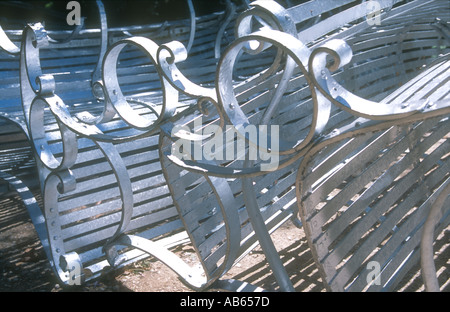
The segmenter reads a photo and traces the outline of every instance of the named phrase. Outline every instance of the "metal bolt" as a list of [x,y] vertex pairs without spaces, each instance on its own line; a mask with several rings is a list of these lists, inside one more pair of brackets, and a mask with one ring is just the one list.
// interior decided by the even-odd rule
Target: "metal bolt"
[[335,129],[332,131],[332,135],[339,135],[340,133],[341,132],[337,129]]

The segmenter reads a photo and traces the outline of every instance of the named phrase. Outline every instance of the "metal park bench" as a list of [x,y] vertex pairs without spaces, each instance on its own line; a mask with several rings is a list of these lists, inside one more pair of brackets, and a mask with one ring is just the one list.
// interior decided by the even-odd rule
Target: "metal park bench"
[[[448,46],[448,3],[444,1],[377,1],[379,15],[371,10],[374,2],[342,1],[311,1],[286,9],[272,1],[256,1],[236,19],[236,38],[209,69],[216,75],[214,83],[199,85],[209,79],[198,78],[203,58],[190,55],[179,41],[156,43],[148,38],[132,37],[119,40],[109,47],[102,61],[102,79],[97,84],[98,100],[90,95],[93,84],[90,76],[82,83],[71,83],[76,76],[41,70],[46,34],[40,25],[28,26],[23,35],[20,57],[22,101],[26,117],[23,123],[35,153],[44,205],[37,209],[35,201],[30,208],[37,215],[35,224],[53,267],[63,283],[74,284],[97,277],[108,267],[117,268],[151,255],[168,264],[190,288],[201,290],[210,287],[237,290],[258,290],[254,285],[220,278],[259,243],[282,291],[295,290],[269,235],[290,218],[305,230],[310,247],[327,288],[331,290],[391,290],[417,260],[422,227],[426,244],[448,225],[448,188]],[[199,267],[190,267],[169,249],[180,243],[191,243],[198,254]],[[6,174],[4,178],[20,191],[23,185]],[[436,217],[426,221],[430,209]],[[142,61],[142,54],[153,66]],[[430,259],[423,267],[430,268]]]
[[[176,92],[169,93],[167,112],[161,111],[164,83],[158,69],[154,66],[158,46],[153,40],[180,40],[188,46],[198,82],[209,83],[214,79],[216,57],[224,40],[224,32],[231,26],[229,21],[234,15],[234,6],[229,2],[226,14],[215,13],[196,18],[190,1],[191,19],[155,25],[111,29],[107,27],[105,9],[101,2],[97,0],[101,29],[75,29],[77,33],[66,40],[68,32],[47,32],[40,23],[27,26],[24,32],[8,32],[2,39],[2,46],[12,55],[2,55],[2,129],[2,193],[19,192],[29,212],[51,264],[62,284],[77,284],[100,276],[110,264],[105,256],[105,243],[126,228],[147,238],[163,238],[155,250],[176,245],[187,241],[163,178],[158,160],[157,137],[148,125],[171,114],[185,110],[193,102],[187,97],[178,100]],[[138,117],[136,122],[141,122],[137,130],[127,124],[130,111],[125,114],[125,119],[114,117],[107,103],[102,83],[102,62],[108,49],[108,56],[105,60],[107,71],[105,77],[116,79],[115,83],[120,84],[122,95],[148,117]],[[121,266],[147,256],[142,251],[126,251],[122,256],[128,258]],[[58,94],[59,101],[52,103],[64,110],[57,112],[46,104],[47,99]],[[98,133],[103,132],[99,141],[88,132],[93,130]],[[31,195],[43,197],[42,208]],[[58,120],[60,112],[66,113],[68,119]],[[69,119],[72,125],[63,125]]]
[[[174,86],[198,96],[204,102],[215,103],[218,107],[164,126],[161,157],[166,179],[176,206],[207,273],[213,278],[221,275],[256,243],[260,243],[281,290],[294,290],[269,234],[288,218],[303,226],[312,252],[327,289],[336,291],[389,290],[394,288],[423,252],[423,271],[430,272],[424,280],[427,288],[436,290],[436,278],[433,272],[431,247],[433,234],[442,232],[448,225],[448,148],[449,79],[448,70],[448,3],[441,1],[398,3],[394,1],[361,2],[355,1],[311,1],[285,10],[273,1],[255,1],[252,9],[238,17],[236,28],[239,36],[224,53],[218,66],[215,90],[196,90],[177,73]],[[259,75],[238,84],[233,74],[241,52],[252,54],[256,59],[271,49],[277,51],[274,65]],[[164,66],[169,79],[177,69]],[[245,138],[247,145],[239,151],[239,138]],[[225,288],[234,284],[223,280],[221,286]],[[427,227],[420,247],[423,225]],[[275,168],[267,162],[277,159]],[[431,209],[434,215],[425,222]],[[375,15],[373,5],[379,10]],[[230,151],[230,158],[223,156]]]

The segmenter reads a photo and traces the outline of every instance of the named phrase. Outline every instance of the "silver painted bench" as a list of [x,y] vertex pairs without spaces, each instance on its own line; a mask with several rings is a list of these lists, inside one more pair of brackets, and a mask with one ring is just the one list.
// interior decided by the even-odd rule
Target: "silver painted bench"
[[[203,113],[163,126],[162,155],[163,169],[176,206],[205,269],[213,277],[222,275],[256,243],[260,244],[282,291],[295,290],[268,234],[289,218],[304,228],[313,255],[327,289],[337,291],[392,290],[412,266],[418,262],[421,242],[429,248],[423,255],[423,270],[432,272],[424,278],[427,289],[436,289],[436,277],[433,273],[430,245],[435,236],[449,225],[448,196],[448,137],[449,91],[448,4],[444,1],[414,1],[407,3],[396,1],[310,1],[286,10],[273,1],[255,1],[252,9],[238,17],[236,28],[238,37],[224,53],[218,66],[215,90],[196,88],[182,78],[174,66],[163,66],[168,80],[176,73],[177,81],[172,81],[173,86],[197,95],[202,101],[216,104]],[[279,52],[273,65],[259,75],[238,84],[234,73],[240,53],[249,53],[256,59],[271,49]],[[239,138],[244,138],[247,144],[239,151]],[[235,282],[223,281],[221,285],[225,288]],[[275,169],[267,162],[276,159]]]
[[[76,30],[78,34],[65,41],[68,32],[47,32],[41,24],[30,25],[22,32],[8,32],[1,45],[12,55],[20,52],[20,56],[6,56],[2,73],[7,79],[2,81],[2,117],[6,138],[12,141],[11,132],[17,136],[14,142],[24,148],[24,159],[11,157],[19,150],[16,145],[7,146],[3,144],[5,165],[1,167],[4,192],[14,191],[30,199],[24,201],[52,266],[62,285],[76,285],[97,277],[115,265],[120,267],[148,256],[143,251],[105,246],[108,241],[113,241],[126,228],[129,233],[140,234],[147,239],[158,238],[154,254],[163,257],[167,252],[160,250],[188,242],[164,181],[158,160],[156,128],[147,125],[163,120],[168,115],[188,109],[193,101],[186,97],[178,99],[177,93],[169,89],[168,100],[174,99],[179,104],[169,102],[166,113],[161,111],[164,81],[156,65],[157,44],[150,37],[155,40],[179,39],[188,46],[197,82],[210,83],[213,79],[216,57],[223,43],[221,38],[235,14],[234,6],[229,2],[227,12],[216,13],[196,18],[191,5],[191,20],[138,27],[108,29],[103,4],[97,0],[100,15],[101,29]],[[127,123],[136,111],[128,107],[123,119],[111,112],[112,106],[104,91],[108,91],[110,78],[115,79],[129,103],[146,116],[137,118],[138,127],[134,128]],[[36,200],[30,197],[30,189],[43,199],[43,207],[39,207]],[[106,53],[107,71],[102,78],[102,63]],[[116,250],[122,257],[118,266],[114,259]],[[10,164],[14,161],[25,174]],[[101,80],[107,81],[105,90]],[[113,255],[108,260],[105,253]],[[58,43],[54,38],[62,38]]]
[[[257,1],[237,19],[236,30],[238,37],[223,53],[217,66],[212,66],[217,78],[214,84],[200,85],[194,78],[197,67],[185,66],[191,58],[182,44],[174,41],[158,45],[151,40],[138,37],[122,39],[110,46],[103,60],[102,78],[98,84],[102,105],[87,106],[85,100],[64,98],[73,86],[67,81],[58,82],[58,75],[41,73],[38,59],[33,54],[41,50],[46,38],[44,30],[38,25],[28,27],[23,38],[21,64],[23,72],[21,82],[27,126],[38,164],[44,204],[37,228],[45,228],[43,241],[55,270],[63,283],[74,284],[99,276],[105,268],[123,266],[151,254],[169,266],[192,288],[202,290],[208,287],[257,291],[255,286],[221,278],[231,267],[257,245],[261,245],[281,290],[294,289],[268,234],[290,219],[305,229],[311,249],[327,287],[332,290],[392,289],[417,256],[417,236],[431,206],[445,206],[448,172],[446,168],[448,109],[445,69],[448,36],[444,1],[402,3],[390,10],[395,1],[382,1],[381,26],[366,22],[369,5],[351,1],[309,2],[286,10],[272,1]],[[169,250],[174,245],[190,242],[197,252],[199,267],[190,267]],[[421,205],[419,191],[413,204],[405,201],[401,192],[394,192],[400,199],[385,199],[390,189],[399,185],[403,192],[415,192],[408,183],[429,194],[430,200]],[[129,49],[150,58],[155,69],[139,62],[115,61]],[[379,263],[382,283],[376,278],[368,284],[367,263]],[[360,107],[361,101],[342,87],[374,101]],[[448,213],[444,213],[438,225],[439,230],[448,226]],[[143,89],[125,86],[143,77]],[[90,92],[92,79],[79,88]],[[420,168],[409,176],[404,166]],[[414,216],[401,223],[397,215]],[[439,143],[436,154],[426,150]],[[331,66],[327,66],[326,54],[331,54]],[[253,76],[248,67],[262,73]],[[410,24],[411,17],[423,23]],[[119,75],[131,69],[130,77]],[[423,84],[438,82],[428,89]],[[387,234],[395,238],[384,243]],[[328,69],[339,70],[333,76]],[[239,150],[242,137],[246,143]],[[32,44],[37,34],[38,45]]]

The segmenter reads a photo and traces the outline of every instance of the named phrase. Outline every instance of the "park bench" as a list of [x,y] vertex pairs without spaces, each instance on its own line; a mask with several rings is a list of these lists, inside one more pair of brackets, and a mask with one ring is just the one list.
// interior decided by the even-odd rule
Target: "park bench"
[[[28,26],[25,31],[7,31],[7,36],[2,38],[2,47],[7,48],[10,55],[2,53],[2,95],[1,99],[2,135],[2,193],[19,192],[29,212],[53,268],[63,284],[79,284],[81,280],[87,280],[98,277],[109,265],[102,250],[105,241],[120,221],[120,215],[122,184],[114,181],[116,163],[109,164],[110,151],[104,157],[101,152],[105,146],[124,161],[132,180],[126,193],[126,208],[130,208],[130,195],[134,197],[136,212],[131,229],[137,234],[139,228],[147,238],[167,236],[173,234],[165,245],[170,246],[185,242],[181,223],[177,218],[160,171],[154,136],[146,137],[148,131],[129,129],[125,122],[116,119],[105,125],[118,135],[113,141],[118,143],[116,147],[109,143],[100,143],[99,148],[91,139],[81,137],[75,141],[63,143],[66,135],[75,138],[67,131],[61,128],[63,135],[58,134],[59,124],[46,108],[43,120],[34,117],[35,110],[29,106],[36,94],[46,95],[45,86],[47,82],[55,86],[54,92],[61,96],[71,113],[92,126],[97,122],[93,116],[103,116],[104,122],[108,117],[108,112],[102,115],[104,107],[103,94],[99,93],[102,61],[108,47],[121,40],[130,43],[120,55],[120,67],[118,73],[123,93],[133,95],[131,102],[153,112],[160,106],[163,95],[158,76],[158,70],[150,63],[157,46],[152,40],[180,40],[188,46],[198,83],[210,83],[214,78],[214,71],[221,45],[226,44],[227,37],[225,33],[232,25],[229,21],[234,17],[235,9],[232,3],[228,2],[227,11],[196,17],[190,0],[190,19],[145,26],[116,28],[107,28],[105,8],[101,2],[97,1],[100,29],[75,30],[79,33],[66,40],[71,32],[57,31],[48,32],[39,24]],[[67,193],[63,188],[51,189],[52,171],[66,167],[68,145],[71,150],[69,158],[77,161],[70,168],[70,174],[76,174],[77,188]],[[83,268],[72,281],[64,272],[72,260],[62,257],[67,250],[78,250],[81,260],[73,265],[83,264]],[[49,162],[33,157],[32,142],[39,142],[37,148],[45,147],[51,153]],[[58,227],[55,234],[48,217],[49,208],[52,212],[55,206],[65,217],[56,220]],[[143,258],[143,253],[130,252],[126,263]],[[179,112],[187,108],[193,100],[180,99]],[[36,197],[43,197],[43,206],[38,209],[38,200],[30,198],[30,188]],[[126,136],[134,135],[143,137],[133,142],[126,142]],[[156,102],[155,109],[144,102],[149,99]],[[36,82],[34,75],[51,80]],[[59,239],[60,245],[52,243],[55,238]],[[60,190],[65,196],[58,196]],[[133,41],[138,34],[140,39]],[[120,181],[126,177],[118,176]]]
[[[422,225],[432,204],[445,202],[448,149],[446,144],[448,105],[445,98],[448,79],[442,71],[448,58],[438,56],[448,52],[447,10],[445,1],[401,3],[389,11],[396,1],[382,1],[381,25],[367,23],[368,4],[351,1],[309,2],[286,9],[271,1],[257,1],[237,19],[237,37],[222,55],[217,67],[215,84],[200,85],[190,65],[186,50],[180,42],[156,43],[136,36],[120,40],[108,49],[103,60],[103,86],[113,113],[99,105],[88,106],[86,99],[65,100],[63,91],[72,89],[68,81],[57,82],[58,76],[40,75],[38,58],[32,56],[42,47],[33,45],[33,38],[44,31],[37,25],[27,27],[23,39],[21,65],[26,72],[21,81],[25,111],[31,112],[26,122],[38,165],[44,203],[37,228],[45,228],[42,240],[52,264],[63,283],[71,284],[97,277],[107,266],[120,267],[151,254],[169,266],[193,289],[217,288],[255,290],[255,286],[219,278],[259,243],[282,290],[294,290],[268,235],[289,219],[305,229],[312,252],[327,287],[332,290],[358,290],[367,288],[367,264],[372,260],[383,265],[382,286],[374,279],[371,286],[391,290],[416,259]],[[245,159],[243,150],[234,149],[231,158],[212,157],[191,159],[188,148],[195,152],[199,146],[211,146],[220,135],[211,136],[212,129],[224,129],[223,135],[249,124],[278,126],[281,134],[278,149],[275,135],[266,142],[243,133],[257,148],[257,159]],[[123,88],[120,72],[137,63],[122,61],[116,73],[116,59],[127,46],[146,50],[156,66],[156,88]],[[188,241],[195,247],[202,268],[189,267],[168,248]],[[409,183],[421,190],[414,203],[403,204],[402,194],[416,190],[402,185],[393,202],[384,199],[392,186]],[[380,103],[368,102],[370,108],[400,98],[386,111],[360,109],[352,94],[344,90],[341,84],[354,93]],[[323,54],[333,54],[336,74],[330,75]],[[448,225],[448,212],[439,223],[438,231]],[[266,168],[268,156],[274,157],[278,166]],[[430,200],[416,207],[425,193],[430,192]],[[405,221],[405,228],[396,218],[400,215],[413,217]],[[423,153],[436,143],[440,146],[435,153]],[[353,62],[342,69],[337,68],[351,61],[349,46],[353,49]],[[264,72],[260,70],[268,58],[273,60]],[[397,242],[383,242],[391,233]],[[245,66],[251,67],[262,74],[253,75]],[[239,142],[237,135],[224,148]],[[405,171],[412,166],[419,168],[409,175]],[[270,132],[278,127],[257,128]],[[439,98],[426,101],[433,93]],[[91,116],[104,116],[96,122]],[[89,79],[82,89],[91,87]],[[244,151],[254,151],[246,144]],[[430,90],[423,85],[431,81]],[[129,95],[128,105],[122,99]],[[39,86],[33,83],[39,77]]]
[[[211,277],[220,276],[256,243],[260,243],[281,290],[294,290],[269,235],[281,224],[291,217],[296,224],[302,224],[315,260],[327,289],[337,291],[392,290],[418,260],[423,226],[428,223],[422,246],[432,244],[432,237],[446,228],[449,221],[448,210],[444,209],[448,194],[448,63],[448,3],[441,1],[398,3],[394,1],[363,2],[347,1],[310,1],[285,10],[272,1],[255,1],[252,9],[240,15],[236,27],[239,37],[224,53],[218,66],[215,93],[210,90],[196,90],[191,93],[217,104],[219,113],[208,112],[162,126],[163,136],[161,156],[164,172],[177,208],[205,269]],[[255,160],[234,154],[229,160],[223,157],[224,150],[232,150],[237,142],[227,140],[227,133],[237,132],[248,141],[248,154],[252,143],[265,153],[270,145],[246,131],[249,125],[268,127],[264,135],[268,136],[274,124],[280,127],[280,142],[274,144],[278,151],[279,165],[276,170],[263,168],[268,159],[267,154]],[[292,59],[275,60],[274,66],[254,79],[248,79],[237,85],[233,71],[240,49],[259,57],[270,46],[289,55]],[[436,280],[432,266],[432,256],[429,245],[422,271],[432,272],[425,279],[427,290]],[[176,73],[177,81],[173,85],[189,92],[193,87]],[[176,68],[166,66],[166,77],[173,77]],[[426,222],[430,209],[434,217]],[[381,12],[373,14],[373,5]],[[213,131],[212,124],[222,131]]]

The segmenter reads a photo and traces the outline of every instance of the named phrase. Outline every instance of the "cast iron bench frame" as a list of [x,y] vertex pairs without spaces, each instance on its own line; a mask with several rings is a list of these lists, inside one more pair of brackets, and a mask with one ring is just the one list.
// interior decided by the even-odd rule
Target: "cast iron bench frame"
[[[200,187],[188,182],[185,185],[175,182],[181,180],[181,170],[186,170],[211,179],[207,181],[216,195],[217,202],[222,203],[222,216],[227,226],[227,244],[238,244],[232,241],[232,236],[246,225],[242,222],[242,197],[244,197],[244,206],[249,216],[251,214],[250,220],[281,290],[294,290],[268,233],[277,227],[270,223],[276,215],[290,210],[294,216],[300,215],[317,265],[328,290],[341,290],[360,291],[368,288],[372,290],[392,290],[415,261],[417,262],[419,252],[421,225],[427,223],[426,238],[422,240],[422,261],[424,271],[433,273],[430,246],[427,255],[423,246],[430,243],[434,224],[438,233],[448,225],[448,211],[446,213],[443,207],[448,194],[446,175],[449,175],[444,158],[439,161],[442,166],[442,174],[433,181],[437,184],[422,183],[425,172],[419,170],[408,176],[399,185],[417,182],[422,187],[427,186],[429,199],[419,205],[420,212],[408,221],[402,220],[408,224],[399,232],[396,225],[367,240],[372,240],[370,248],[351,249],[356,247],[354,235],[365,235],[354,231],[345,236],[347,239],[341,239],[339,235],[344,235],[346,229],[351,230],[350,224],[360,216],[369,215],[362,222],[373,222],[374,215],[380,214],[378,220],[381,224],[386,218],[390,221],[383,224],[383,228],[402,213],[407,215],[416,209],[416,202],[402,205],[390,220],[386,211],[379,208],[373,209],[366,205],[366,211],[362,210],[361,203],[369,204],[371,201],[387,194],[377,188],[391,180],[391,175],[408,161],[388,167],[382,165],[374,170],[380,175],[386,169],[386,176],[377,176],[373,173],[362,174],[357,181],[373,181],[379,184],[365,192],[361,200],[350,209],[347,217],[344,213],[346,203],[365,189],[365,184],[359,185],[354,182],[346,189],[347,194],[334,206],[330,193],[334,188],[328,189],[325,181],[330,178],[332,183],[345,182],[336,172],[348,174],[350,166],[359,161],[359,164],[374,162],[380,157],[373,148],[381,148],[380,145],[371,145],[373,137],[351,151],[347,139],[356,140],[363,134],[367,135],[380,131],[385,150],[395,141],[393,133],[405,131],[395,139],[402,143],[388,154],[409,153],[410,165],[416,165],[422,161],[417,155],[424,158],[429,155],[421,152],[432,140],[423,144],[419,143],[417,136],[422,132],[411,131],[409,134],[404,128],[415,127],[422,120],[431,119],[425,128],[431,132],[436,123],[441,127],[434,139],[445,140],[438,154],[445,158],[448,113],[448,95],[445,98],[448,75],[445,67],[449,54],[436,59],[437,64],[429,64],[431,69],[415,78],[415,73],[404,69],[403,75],[410,75],[410,82],[382,102],[367,101],[345,90],[329,73],[348,64],[353,56],[351,50],[342,38],[355,41],[359,34],[366,35],[375,34],[378,28],[364,32],[373,25],[366,21],[347,25],[367,16],[373,3],[351,4],[352,1],[333,2],[337,6],[349,4],[343,11],[323,20],[315,21],[315,24],[302,30],[297,34],[297,23],[304,23],[310,16],[316,16],[335,8],[327,5],[325,9],[320,1],[311,1],[287,10],[270,1],[254,1],[254,9],[242,14],[237,23],[237,37],[240,37],[227,49],[217,68],[216,95],[211,90],[196,91],[218,105],[221,112],[220,127],[227,123],[233,125],[238,130],[251,123],[250,116],[259,114],[249,103],[253,101],[236,100],[245,88],[258,88],[258,84],[251,84],[245,81],[242,88],[236,87],[233,93],[231,73],[239,48],[247,48],[249,52],[257,54],[273,44],[293,58],[290,60],[291,63],[284,68],[283,77],[269,81],[258,95],[268,89],[266,96],[275,98],[287,89],[287,79],[293,72],[293,61],[303,72],[314,98],[313,119],[308,134],[289,150],[289,148],[279,153],[291,154],[277,170],[283,169],[300,159],[300,164],[295,185],[299,213],[295,207],[274,209],[269,215],[264,216],[265,206],[258,201],[263,197],[262,190],[277,188],[270,178],[262,187],[254,177],[264,180],[260,176],[266,174],[267,177],[274,174],[265,172],[261,166],[252,167],[244,163],[244,166],[234,166],[217,160],[217,163],[195,159],[193,152],[190,157],[175,155],[170,149],[178,145],[169,141],[191,140],[192,144],[200,144],[201,140],[206,147],[208,139],[202,139],[186,136],[186,132],[195,132],[194,121],[190,124],[184,119],[182,126],[190,126],[180,132],[174,131],[175,127],[164,130],[167,142],[162,157],[167,157],[165,166],[174,171],[171,178],[170,174],[165,174],[170,185],[174,181],[171,190],[181,216],[190,212],[190,206],[196,206],[198,193],[189,202],[182,194],[189,195],[192,187]],[[391,23],[401,30],[400,44],[395,46],[408,50],[415,44],[405,42],[415,36],[411,28],[417,17],[424,28],[428,27],[439,36],[434,43],[446,51],[448,42],[448,12],[445,11],[445,3],[439,2],[420,3],[415,2],[390,10],[396,1],[380,1],[378,8],[385,11],[381,17],[387,28],[379,27],[380,33],[389,29]],[[400,233],[392,240],[395,247],[390,246],[383,249],[372,242],[385,237],[390,230]],[[369,265],[374,264],[365,258],[379,248],[383,250],[373,258],[378,265],[378,274],[373,277],[376,282],[369,280]],[[266,28],[252,33],[249,16],[257,16],[257,21],[265,20]],[[352,258],[351,265],[346,266],[347,258],[337,252],[333,243],[343,247],[347,253],[352,250],[357,256]],[[420,91],[431,77],[437,81],[426,90],[431,93],[433,86],[436,93],[427,98]],[[187,229],[190,226],[191,239],[195,241],[200,255],[202,240],[194,236],[195,226],[186,222]],[[436,290],[435,275],[427,273],[425,284],[427,288]],[[375,95],[376,101],[382,100],[390,91],[385,87]],[[332,230],[336,233],[332,234],[323,228],[327,223],[336,218],[336,224]],[[342,158],[345,152],[350,153],[344,160],[321,150],[328,148],[336,155],[341,149],[343,154],[339,154]],[[188,80],[184,83],[179,74],[176,77],[181,81],[182,90],[191,90]],[[412,57],[407,54],[422,53],[429,56],[425,50],[420,49],[422,43],[418,43],[420,52],[405,52],[405,57]],[[334,66],[327,66],[325,54],[334,58]],[[277,105],[275,101],[269,102],[260,101],[264,108]],[[442,8],[445,21],[429,14],[436,14]],[[233,185],[242,182],[242,194],[233,189]],[[240,226],[232,210],[239,207]],[[330,203],[322,212],[317,206],[321,202]],[[180,173],[170,167],[172,162],[180,167]],[[427,221],[428,210],[432,210],[433,221]],[[335,28],[349,28],[339,33],[333,33]],[[234,180],[228,186],[223,185],[226,178]],[[267,30],[267,24],[283,33]],[[226,254],[231,257],[226,260],[233,262],[233,257],[239,257],[235,254]],[[312,51],[305,48],[305,43],[313,47]],[[409,226],[415,229],[407,234],[405,234]],[[264,125],[271,119],[266,119],[259,122]],[[270,79],[268,74],[260,86]],[[171,71],[167,69],[166,77],[169,79]],[[372,161],[367,153],[375,154]],[[327,219],[314,218],[315,214],[322,218],[325,215]],[[325,169],[314,172],[317,166]],[[406,189],[398,192],[406,196]],[[354,188],[358,190],[356,193],[347,190]],[[311,185],[318,184],[322,186],[312,188]],[[370,42],[363,49],[369,50]],[[331,103],[339,110],[331,109]],[[404,147],[405,142],[410,142],[406,149]],[[337,140],[342,146],[334,145]],[[412,34],[409,38],[407,34],[410,30]],[[433,158],[422,163],[432,162]],[[357,84],[355,79],[349,83]],[[392,100],[399,96],[396,103]],[[340,219],[340,213],[346,216]],[[296,41],[297,37],[304,42]],[[338,176],[338,178],[332,179],[329,177]],[[382,130],[389,129],[386,134]],[[289,90],[288,95],[295,91]],[[413,86],[422,80],[421,84]],[[245,137],[245,131],[240,134]],[[418,57],[426,58],[423,54]],[[429,280],[432,275],[433,282]],[[241,201],[235,199],[241,197]]]

